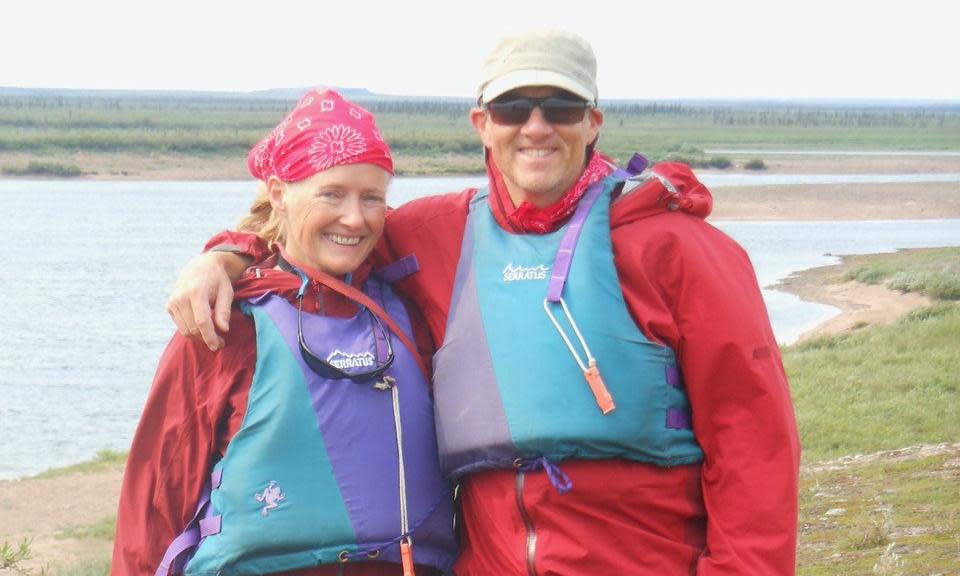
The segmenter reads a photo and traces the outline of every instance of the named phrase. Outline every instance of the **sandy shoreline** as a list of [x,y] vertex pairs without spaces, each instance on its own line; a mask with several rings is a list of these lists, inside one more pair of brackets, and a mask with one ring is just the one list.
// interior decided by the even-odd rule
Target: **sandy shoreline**
[[801,343],[812,338],[848,332],[869,325],[883,325],[891,323],[907,312],[933,303],[928,297],[915,293],[907,293],[891,290],[882,285],[869,285],[854,281],[842,281],[839,272],[847,262],[863,259],[864,255],[841,256],[841,263],[804,270],[778,282],[770,288],[793,294],[806,301],[830,305],[839,309],[840,313],[802,334],[794,344]]
[[[960,218],[960,182],[929,182],[925,183],[845,184],[821,184],[723,187],[712,189],[714,208],[709,220],[824,220],[927,219]],[[125,180],[129,181],[188,180],[250,180],[244,163],[234,159],[167,155],[148,158],[118,154],[113,155],[77,153],[74,157],[59,159],[98,173],[93,176],[83,176],[79,180]],[[764,159],[768,167],[764,174],[869,174],[960,173],[960,157],[945,156],[773,156]],[[21,165],[34,158],[28,155],[0,152],[0,165]],[[698,175],[715,174],[758,173],[736,168],[722,171],[697,169]],[[737,166],[744,160],[734,157]]]
[[710,220],[871,220],[960,218],[960,182],[954,183],[825,184],[777,186],[756,186],[721,188],[713,190],[714,206]]

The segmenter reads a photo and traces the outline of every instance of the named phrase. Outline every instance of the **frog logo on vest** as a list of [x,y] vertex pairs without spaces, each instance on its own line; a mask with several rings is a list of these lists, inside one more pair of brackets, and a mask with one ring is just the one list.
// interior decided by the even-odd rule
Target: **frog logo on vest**
[[256,493],[255,498],[257,502],[265,503],[265,505],[261,510],[261,515],[265,517],[273,510],[276,509],[281,501],[285,500],[285,496],[282,490],[275,480],[271,480],[262,493]]
[[341,370],[345,370],[355,368],[366,368],[374,366],[375,360],[373,355],[370,351],[360,354],[352,354],[343,352],[337,349],[332,352],[327,358],[327,362],[332,365]]
[[546,280],[549,270],[547,266],[542,264],[537,266],[527,267],[520,265],[515,266],[511,263],[509,263],[503,270],[503,278],[504,282],[508,282],[528,280]]

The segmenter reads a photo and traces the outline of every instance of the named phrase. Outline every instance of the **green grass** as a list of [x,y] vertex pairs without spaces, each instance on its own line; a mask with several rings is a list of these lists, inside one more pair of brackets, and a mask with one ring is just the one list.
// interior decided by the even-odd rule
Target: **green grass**
[[632,151],[641,151],[656,161],[664,157],[672,149],[685,146],[701,149],[721,148],[818,149],[933,150],[937,149],[954,150],[960,148],[960,117],[955,110],[941,114],[920,111],[862,110],[847,110],[793,107],[759,109],[755,108],[712,109],[693,106],[676,106],[655,114],[649,109],[622,109],[616,106],[607,108],[600,148],[622,162]]
[[38,474],[35,478],[46,478],[81,473],[90,473],[122,467],[125,462],[127,457],[127,453],[110,450],[101,450],[93,460],[62,468],[52,469]]
[[[804,450],[803,460],[810,469],[801,480],[798,574],[805,576],[881,574],[954,574],[960,562],[960,448],[960,434],[960,304],[943,299],[925,283],[915,283],[903,289],[927,293],[939,302],[903,315],[894,325],[862,327],[850,334],[821,338],[784,349],[783,355],[791,385]],[[958,281],[957,248],[901,251],[897,253],[846,258],[836,279],[840,281],[851,279],[875,283],[909,274],[935,272],[949,283]],[[852,455],[942,443],[950,448],[938,455],[906,457],[895,453],[858,459]],[[848,457],[831,466],[814,464],[838,456]]]
[[848,454],[866,453],[923,443],[957,441],[960,437],[960,333],[960,306],[944,302],[932,308],[909,314],[893,325],[865,328],[849,334],[819,338],[784,350],[784,363],[791,383],[805,460],[810,462]]
[[24,539],[15,545],[7,541],[0,543],[0,569],[9,569],[13,570],[18,568],[18,564],[22,561],[31,558],[30,543],[32,542],[28,539]]
[[54,571],[46,572],[51,576],[107,576],[110,571],[110,559],[104,559],[99,561],[95,561],[74,566],[59,568]]
[[694,146],[688,145],[676,145],[668,148],[657,160],[680,162],[696,168],[712,168],[725,169],[730,167],[733,163],[729,158],[722,156],[709,156],[702,150]]
[[92,524],[80,526],[69,525],[61,529],[55,536],[60,539],[91,539],[112,540],[116,530],[116,515],[103,518]]
[[913,311],[903,316],[893,325],[861,328],[846,334],[822,337],[783,349],[783,360],[790,380],[806,462],[850,454],[872,452],[923,443],[958,441],[960,435],[960,306],[947,300],[951,293],[942,286],[960,286],[960,248],[934,248],[846,258],[834,278],[839,281],[855,280],[875,284],[889,279],[911,277],[928,280],[900,285],[901,289],[923,293],[936,300],[933,306]]
[[11,547],[7,542],[0,544],[0,574],[4,575],[17,576],[108,576],[110,572],[110,558],[80,563],[63,567],[46,565],[38,569],[27,568],[22,566],[22,561],[30,559],[32,555],[29,546],[29,541],[24,541],[15,547]]
[[940,248],[931,250],[913,250],[878,256],[861,265],[855,266],[843,275],[843,280],[853,280],[868,284],[884,284],[892,289],[907,292],[918,292],[934,299],[955,300],[960,299],[960,248]]
[[0,173],[10,175],[23,176],[27,175],[36,176],[69,177],[79,176],[83,174],[82,170],[78,166],[72,165],[67,165],[55,162],[49,162],[29,161],[26,166],[8,166],[3,168]]
[[890,456],[865,463],[842,466],[838,469],[815,471],[804,475],[801,485],[798,574],[804,576],[887,574],[953,574],[960,563],[960,472],[957,468],[958,451],[944,454],[900,460]]

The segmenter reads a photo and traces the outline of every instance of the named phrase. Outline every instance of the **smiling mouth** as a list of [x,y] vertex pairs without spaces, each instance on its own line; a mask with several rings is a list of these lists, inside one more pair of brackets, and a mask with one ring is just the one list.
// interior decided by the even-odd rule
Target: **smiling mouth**
[[359,244],[361,240],[361,237],[354,237],[344,236],[333,234],[325,234],[325,237],[336,244],[344,246],[354,246]]
[[553,153],[555,149],[549,148],[529,148],[520,150],[522,155],[534,158],[542,158],[547,156]]

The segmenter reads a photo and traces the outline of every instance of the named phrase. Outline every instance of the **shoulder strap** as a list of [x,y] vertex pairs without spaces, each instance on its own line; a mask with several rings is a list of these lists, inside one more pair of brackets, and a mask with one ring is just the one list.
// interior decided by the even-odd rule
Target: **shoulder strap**
[[626,172],[631,176],[635,176],[640,174],[649,166],[649,162],[647,158],[641,154],[635,153],[631,158],[626,168]]
[[415,254],[409,254],[387,265],[377,269],[371,273],[380,280],[389,284],[392,284],[413,274],[420,270],[419,263]]

